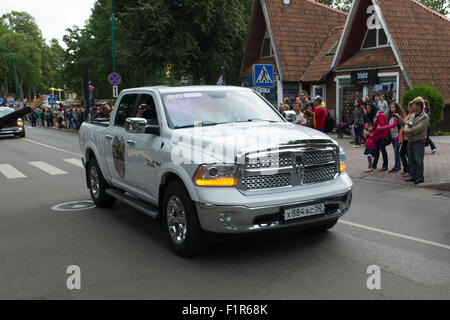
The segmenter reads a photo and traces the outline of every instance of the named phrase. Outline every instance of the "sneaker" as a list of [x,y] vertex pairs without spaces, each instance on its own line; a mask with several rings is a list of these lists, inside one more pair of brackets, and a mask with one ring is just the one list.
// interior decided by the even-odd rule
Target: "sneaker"
[[432,154],[435,154],[437,150],[435,149],[433,149],[432,152]]
[[365,169],[364,172],[372,172],[373,170],[373,168],[367,168],[369,169]]
[[402,170],[399,168],[394,168],[388,171],[391,173],[396,172]]
[[355,145],[353,146],[351,147],[353,148],[360,148],[360,145]]
[[414,185],[416,185],[424,183],[424,181],[422,180],[416,180],[414,183]]

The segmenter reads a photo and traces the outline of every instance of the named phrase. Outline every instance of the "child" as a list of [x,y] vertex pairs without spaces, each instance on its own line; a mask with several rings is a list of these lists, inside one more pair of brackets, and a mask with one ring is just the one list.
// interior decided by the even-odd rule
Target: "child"
[[375,158],[376,154],[376,138],[374,135],[374,128],[372,123],[368,123],[366,129],[364,133],[367,139],[366,142],[366,149],[364,153],[364,154],[367,158],[368,162],[368,169],[363,170],[366,172],[372,172],[373,170],[373,159]]

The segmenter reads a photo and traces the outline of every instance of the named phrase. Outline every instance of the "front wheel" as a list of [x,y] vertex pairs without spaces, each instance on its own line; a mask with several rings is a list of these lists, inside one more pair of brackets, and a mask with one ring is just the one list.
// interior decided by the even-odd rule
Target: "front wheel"
[[195,207],[186,190],[179,182],[172,182],[167,188],[164,194],[163,201],[163,206],[161,218],[163,226],[171,244],[172,250],[177,254],[184,257],[190,257],[198,255],[207,251],[209,247],[209,243],[205,236],[201,228]]
[[112,206],[115,202],[116,199],[106,194],[106,189],[109,187],[102,174],[98,164],[96,160],[92,159],[89,163],[87,168],[88,172],[88,176],[89,186],[91,197],[97,207],[104,208]]

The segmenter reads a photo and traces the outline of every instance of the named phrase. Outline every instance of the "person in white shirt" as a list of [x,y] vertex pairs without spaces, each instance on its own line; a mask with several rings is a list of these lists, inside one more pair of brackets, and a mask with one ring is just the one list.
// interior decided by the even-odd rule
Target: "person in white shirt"
[[295,123],[300,125],[304,125],[306,123],[306,119],[305,119],[303,114],[302,111],[302,107],[300,102],[295,102],[293,108],[296,114],[296,119]]

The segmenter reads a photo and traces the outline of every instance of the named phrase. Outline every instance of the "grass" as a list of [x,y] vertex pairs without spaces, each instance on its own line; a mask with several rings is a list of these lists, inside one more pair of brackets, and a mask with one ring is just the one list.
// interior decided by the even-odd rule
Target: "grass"
[[439,130],[440,131],[435,131],[430,133],[430,136],[450,136],[450,132],[447,132]]

